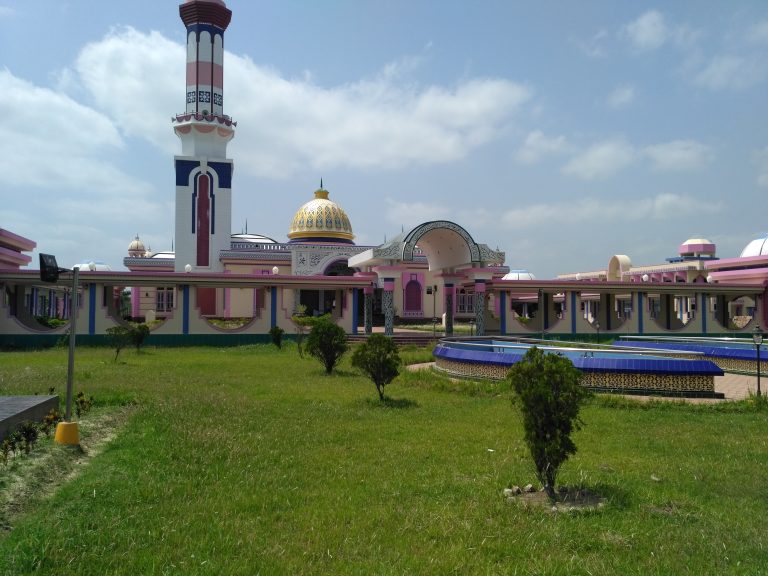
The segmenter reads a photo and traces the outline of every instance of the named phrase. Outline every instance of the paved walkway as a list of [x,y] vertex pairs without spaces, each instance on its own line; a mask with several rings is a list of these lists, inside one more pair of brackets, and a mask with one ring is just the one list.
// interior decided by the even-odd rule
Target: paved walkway
[[[715,388],[717,392],[721,392],[725,394],[726,400],[740,400],[748,397],[749,393],[755,394],[757,378],[752,376],[737,374],[727,373],[723,376],[715,377]],[[764,385],[768,383],[761,370],[761,390],[763,394],[766,392]]]

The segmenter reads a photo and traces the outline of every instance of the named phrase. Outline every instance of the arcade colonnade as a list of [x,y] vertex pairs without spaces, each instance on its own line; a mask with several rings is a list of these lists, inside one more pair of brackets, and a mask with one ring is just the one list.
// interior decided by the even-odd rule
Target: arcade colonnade
[[[494,273],[471,267],[462,273],[444,274],[440,288],[446,311],[446,333],[451,335],[455,293],[460,289],[470,289],[475,302],[474,313],[477,334],[570,336],[604,334],[697,334],[749,333],[756,321],[768,326],[768,298],[763,287],[696,284],[583,283],[556,281],[510,281],[486,277]],[[366,333],[371,333],[371,297],[376,281],[384,286],[385,332],[392,334],[394,329],[393,284],[390,279],[391,269],[385,265],[376,271],[352,277],[307,278],[287,276],[279,277],[166,273],[137,278],[135,273],[82,271],[78,303],[77,335],[103,337],[109,328],[123,323],[114,295],[124,287],[137,283],[175,288],[176,295],[172,311],[152,332],[155,342],[181,343],[189,336],[211,337],[199,339],[200,343],[214,343],[217,337],[265,335],[274,325],[293,333],[294,295],[298,289],[322,286],[324,290],[333,291],[340,302],[332,317],[347,333],[356,334],[360,324]],[[67,332],[68,324],[50,330],[38,323],[28,309],[26,295],[52,289],[40,283],[38,271],[0,272],[4,297],[0,300],[0,344],[24,346],[58,338]],[[262,296],[254,299],[253,319],[235,330],[225,330],[210,322],[200,311],[197,295],[199,288],[221,290],[250,290]],[[728,326],[724,314],[728,301],[746,296],[756,301],[755,320],[737,329]],[[64,279],[52,288],[64,303],[69,297]],[[685,301],[689,307],[684,322],[673,305]],[[365,298],[363,322],[358,316],[358,301]],[[523,303],[532,313],[526,318],[518,313]]]

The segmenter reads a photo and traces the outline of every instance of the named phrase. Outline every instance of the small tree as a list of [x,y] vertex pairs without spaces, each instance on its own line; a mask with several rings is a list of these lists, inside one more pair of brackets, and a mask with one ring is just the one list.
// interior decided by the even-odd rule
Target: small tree
[[546,354],[534,346],[513,367],[508,376],[513,389],[521,401],[525,440],[535,464],[537,477],[551,499],[555,500],[555,482],[560,467],[577,449],[571,438],[572,431],[579,429],[581,424],[578,415],[583,401],[590,393],[580,385],[582,373],[574,367],[571,361],[563,356],[554,354]]
[[148,336],[150,332],[149,327],[145,324],[137,324],[132,323],[125,325],[119,325],[107,329],[107,333],[109,341],[115,348],[115,352],[114,362],[117,361],[119,354],[122,349],[130,344],[134,345],[138,353],[141,347]]
[[296,313],[291,317],[296,329],[296,343],[299,354],[303,359],[303,342],[308,329],[311,328],[314,318],[305,315],[306,309],[306,305],[300,305],[296,307]]
[[120,351],[131,342],[130,327],[121,325],[118,325],[107,329],[106,331],[110,342],[115,349],[115,353],[114,362],[117,362]]
[[330,320],[328,317],[321,317],[314,320],[309,336],[306,338],[306,349],[307,353],[321,361],[325,368],[326,373],[330,374],[338,361],[348,349],[347,336],[343,329]]
[[150,333],[149,326],[146,324],[132,324],[130,334],[131,340],[135,347],[137,352],[139,352],[146,339]]
[[399,367],[401,363],[397,347],[393,339],[381,334],[372,334],[367,341],[356,348],[352,357],[352,365],[365,373],[375,385],[381,401],[385,400],[384,386],[390,383],[399,373]]
[[270,329],[269,333],[271,337],[272,342],[276,347],[280,349],[282,344],[282,338],[285,330],[278,326],[274,326]]

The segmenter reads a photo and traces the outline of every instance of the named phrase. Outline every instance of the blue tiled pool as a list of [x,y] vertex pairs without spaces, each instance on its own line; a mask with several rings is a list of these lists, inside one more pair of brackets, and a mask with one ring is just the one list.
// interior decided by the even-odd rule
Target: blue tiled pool
[[[555,346],[539,345],[546,353],[563,355],[569,358],[575,366],[584,372],[586,385],[599,389],[618,389],[642,393],[662,393],[666,391],[676,395],[718,396],[714,391],[714,377],[723,375],[723,370],[714,363],[695,351],[685,351],[692,355],[702,357],[695,359],[684,359],[672,357],[680,350],[660,351],[656,354],[640,351],[630,352],[625,345],[620,348],[605,347],[601,349],[560,346]],[[511,340],[502,340],[489,338],[457,339],[448,338],[441,341],[434,351],[437,368],[459,375],[497,379],[503,378],[512,365],[521,360],[533,343]]]
[[[671,340],[659,341],[619,340],[613,344],[619,347],[639,347],[668,351],[683,351],[698,352],[706,357],[717,358],[730,358],[739,360],[756,361],[757,353],[755,345],[744,342],[709,342],[677,341]],[[768,358],[768,347],[764,345],[761,348],[761,358]]]

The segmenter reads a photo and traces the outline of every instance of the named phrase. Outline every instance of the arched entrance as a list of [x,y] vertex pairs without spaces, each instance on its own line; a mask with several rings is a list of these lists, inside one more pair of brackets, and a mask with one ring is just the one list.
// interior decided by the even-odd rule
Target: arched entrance
[[[453,317],[456,307],[456,286],[473,280],[469,287],[478,335],[484,333],[486,306],[485,282],[493,277],[493,270],[488,266],[501,265],[504,261],[504,253],[492,250],[483,244],[478,244],[464,228],[453,222],[442,220],[423,223],[387,243],[350,258],[348,264],[362,272],[372,272],[377,275],[379,288],[383,289],[382,300],[385,318],[385,333],[393,334],[395,307],[395,294],[398,284],[402,293],[401,308],[403,312],[419,309],[423,315],[424,291],[427,286],[403,273],[403,264],[425,259],[432,279],[442,281],[442,286],[432,283],[429,287],[434,297],[435,287],[442,296],[442,309],[446,315],[445,332],[450,335],[453,331]],[[367,293],[366,298],[373,297]]]

